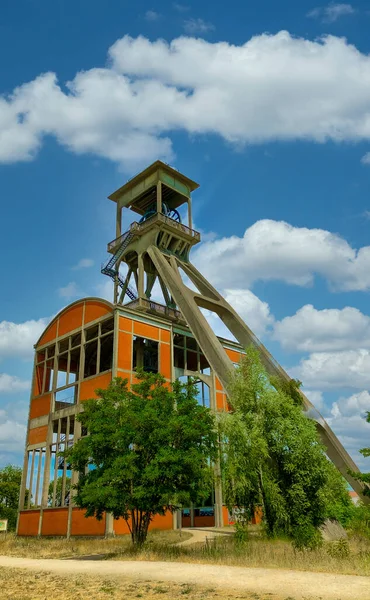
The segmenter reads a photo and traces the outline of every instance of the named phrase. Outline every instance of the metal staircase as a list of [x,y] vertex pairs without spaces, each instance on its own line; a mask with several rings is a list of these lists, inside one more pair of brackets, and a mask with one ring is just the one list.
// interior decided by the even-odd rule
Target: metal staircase
[[133,237],[133,232],[132,234],[129,229],[122,237],[122,241],[120,245],[114,255],[102,266],[101,273],[110,277],[113,281],[117,281],[118,284],[121,289],[126,285],[126,295],[132,300],[137,299],[137,295],[133,289],[128,285],[126,283],[119,273],[118,269],[115,268],[117,263],[122,256],[125,250],[131,241]]

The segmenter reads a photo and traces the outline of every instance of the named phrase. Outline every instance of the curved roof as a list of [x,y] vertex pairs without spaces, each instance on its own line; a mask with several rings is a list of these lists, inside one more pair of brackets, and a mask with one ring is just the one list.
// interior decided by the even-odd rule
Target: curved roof
[[[113,312],[114,306],[112,303],[104,299],[95,297],[88,297],[77,300],[63,308],[51,321],[44,330],[34,346],[36,348],[54,339],[58,336],[64,335],[69,332],[68,325],[71,324],[70,331],[71,331],[105,314],[99,314],[99,307],[106,307],[106,313]],[[60,321],[64,321],[62,333],[58,332]],[[88,307],[88,317],[86,321],[86,308],[83,312],[83,306]],[[96,309],[95,314],[94,313],[94,308]],[[81,310],[78,309],[81,305]]]

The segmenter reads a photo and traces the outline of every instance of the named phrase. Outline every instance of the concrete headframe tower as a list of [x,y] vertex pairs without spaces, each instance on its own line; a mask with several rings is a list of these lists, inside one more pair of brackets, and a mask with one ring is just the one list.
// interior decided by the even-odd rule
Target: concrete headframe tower
[[[192,216],[191,193],[200,186],[176,170],[160,161],[156,162],[136,176],[108,198],[117,204],[116,239],[108,244],[108,252],[113,255],[102,268],[102,272],[114,280],[115,303],[123,304],[126,294],[131,301],[126,305],[144,312],[152,310],[154,303],[150,299],[155,281],[159,282],[166,305],[162,307],[168,317],[175,319],[179,316],[186,322],[211,367],[227,392],[230,375],[233,369],[233,364],[200,309],[207,309],[216,313],[243,347],[253,344],[259,351],[267,371],[287,382],[292,380],[230,305],[190,262],[190,249],[200,241],[200,234],[193,229]],[[351,476],[349,471],[359,471],[356,465],[323,418],[304,394],[300,391],[302,398],[302,406],[315,421],[322,441],[327,449],[327,454],[355,491],[362,495],[363,486]],[[126,232],[121,234],[122,208],[128,208],[139,216]],[[127,265],[128,270],[125,278],[120,275],[119,269],[122,262]],[[192,282],[197,291],[190,289],[183,280],[184,275]],[[185,208],[187,213],[187,222],[183,225],[181,215]]]

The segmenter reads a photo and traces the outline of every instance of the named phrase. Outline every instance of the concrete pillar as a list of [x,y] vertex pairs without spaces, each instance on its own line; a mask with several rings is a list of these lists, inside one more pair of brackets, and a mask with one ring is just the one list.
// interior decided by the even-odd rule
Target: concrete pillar
[[157,213],[161,213],[162,211],[162,184],[160,180],[157,184]]

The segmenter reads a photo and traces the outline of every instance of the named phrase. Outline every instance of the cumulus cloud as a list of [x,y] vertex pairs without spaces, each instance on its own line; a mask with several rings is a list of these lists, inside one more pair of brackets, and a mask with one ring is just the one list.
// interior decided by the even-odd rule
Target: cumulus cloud
[[[10,462],[21,464],[25,441],[27,413],[21,407],[20,414],[18,417],[14,414],[14,410],[8,407],[5,409],[0,410],[0,465],[4,465]],[[17,409],[19,408],[19,404],[17,404]]]
[[342,309],[329,309],[317,310],[311,305],[305,305],[297,311],[295,315],[286,317],[274,325],[273,339],[278,340],[284,349],[299,352],[331,351],[364,348],[370,348],[370,317],[362,313],[357,308],[349,307]]
[[0,322],[0,359],[18,357],[28,359],[32,358],[33,352],[33,346],[36,342],[51,319],[49,318],[42,318],[38,320],[31,320],[21,323],[17,323],[5,321]]
[[226,289],[222,291],[224,297],[253,331],[258,336],[263,336],[270,325],[272,325],[274,321],[274,317],[270,312],[270,308],[267,302],[262,301],[253,293],[249,290],[245,289]]
[[333,289],[340,290],[367,290],[370,286],[370,246],[354,249],[343,238],[326,230],[295,227],[287,223],[270,220],[260,220],[246,230],[243,237],[231,236],[203,243],[193,254],[193,261],[201,271],[206,274],[215,286],[238,288],[248,287],[256,280],[279,280],[291,284],[302,286],[312,285],[315,274],[325,277]]
[[[266,333],[269,327],[274,321],[273,315],[271,315],[269,305],[265,302],[261,301],[258,297],[249,290],[229,290],[222,291],[224,297],[237,312],[258,337],[263,337]],[[217,315],[209,310],[202,310],[216,335],[231,340],[235,340],[235,338]]]
[[9,375],[5,373],[0,373],[0,394],[9,393],[18,393],[24,391],[29,390],[30,386],[30,381],[25,381],[15,376]]
[[77,72],[74,78],[62,86],[54,73],[42,73],[31,82],[21,84],[9,95],[0,98],[0,162],[10,162],[32,159],[40,148],[45,136],[52,136],[67,149],[78,154],[90,153],[110,159],[127,169],[132,169],[159,157],[167,161],[174,159],[170,134],[180,130],[193,134],[216,134],[235,144],[267,142],[273,140],[354,141],[370,139],[370,58],[341,38],[327,36],[315,41],[294,37],[284,30],[274,35],[256,35],[240,46],[223,42],[213,43],[190,37],[179,37],[170,43],[126,36],[115,43],[109,50],[109,61],[106,67]]
[[334,402],[331,415],[326,419],[329,425],[333,430],[343,445],[353,458],[360,469],[366,472],[370,472],[370,459],[362,456],[358,451],[365,447],[369,447],[370,431],[370,424],[368,424],[362,414],[356,413],[342,414]]
[[323,392],[319,390],[311,390],[303,389],[304,393],[306,396],[311,402],[317,410],[321,412],[324,408],[324,403]]
[[309,357],[302,359],[298,366],[288,369],[290,376],[298,379],[302,381],[304,385],[310,388],[324,390],[346,388],[351,388],[359,390],[370,387],[370,351],[365,349],[336,352],[319,352],[310,354]]
[[331,23],[335,22],[341,17],[354,14],[356,12],[355,8],[351,5],[347,3],[336,3],[332,2],[326,6],[320,7],[315,8],[308,13],[307,16],[313,18],[318,18],[324,22]]
[[[342,416],[354,416],[358,415],[363,417],[367,412],[370,412],[370,393],[366,390],[364,390],[345,398],[341,397],[338,401],[333,403],[331,413],[333,417]],[[368,430],[370,432],[370,426]]]
[[367,165],[369,165],[370,163],[370,152],[367,152],[361,159],[361,163]]

